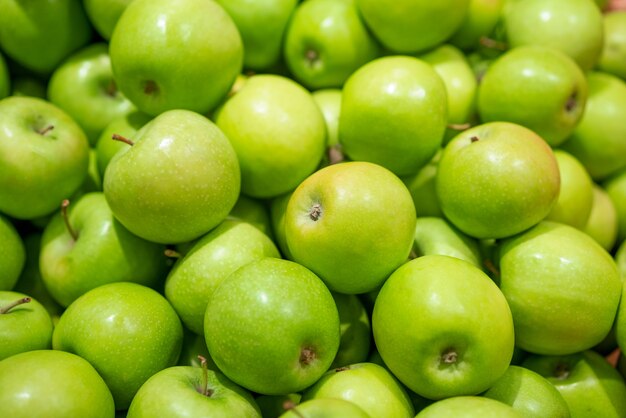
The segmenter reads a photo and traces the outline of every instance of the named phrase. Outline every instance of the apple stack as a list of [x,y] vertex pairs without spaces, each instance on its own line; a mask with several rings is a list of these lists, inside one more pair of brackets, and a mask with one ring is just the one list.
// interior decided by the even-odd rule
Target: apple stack
[[38,417],[135,418],[217,417],[242,418],[626,417],[626,303],[621,303],[626,275],[626,5],[604,0],[215,0],[59,0],[52,2],[0,0],[0,415],[4,418]]

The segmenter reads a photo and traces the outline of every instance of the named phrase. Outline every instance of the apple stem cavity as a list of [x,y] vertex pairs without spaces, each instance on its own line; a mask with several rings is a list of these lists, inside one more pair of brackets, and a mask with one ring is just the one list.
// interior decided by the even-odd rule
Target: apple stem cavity
[[458,359],[458,353],[453,349],[447,349],[441,356],[441,362],[447,365],[451,365],[456,363]]
[[205,396],[210,397],[213,395],[213,390],[209,389],[208,384],[208,368],[207,361],[205,357],[201,355],[198,355],[198,358],[200,361],[203,372],[203,374],[202,387],[198,389],[197,388],[198,392]]
[[311,67],[315,67],[319,60],[320,56],[318,51],[312,48],[308,48],[305,52],[305,58],[310,68]]
[[113,134],[112,137],[112,139],[118,141],[123,142],[131,146],[135,145],[133,144],[135,143],[131,140],[121,135],[117,134]]
[[53,125],[49,125],[45,127],[38,130],[36,130],[36,132],[43,136],[44,136],[55,128],[54,127]]
[[452,123],[447,125],[447,128],[456,131],[463,131],[469,129],[472,125],[469,123],[462,123],[456,124]]
[[10,304],[3,307],[0,307],[0,314],[5,314],[15,307],[23,304],[31,302],[32,299],[29,297],[25,297],[10,303]]
[[290,400],[286,400],[283,404],[283,409],[286,411],[291,411],[296,415],[301,418],[306,418],[302,414],[301,412],[296,409],[297,404]]
[[72,227],[69,220],[68,209],[70,203],[69,199],[64,199],[61,204],[61,214],[67,230],[75,242],[78,238],[78,233]]
[[568,365],[564,363],[558,363],[555,368],[554,372],[554,376],[558,379],[560,380],[564,380],[568,378],[570,374],[570,370]]
[[164,251],[164,255],[169,258],[175,258],[177,259],[182,257],[182,255],[178,252],[172,249],[165,249]]
[[114,79],[111,79],[107,85],[105,89],[105,93],[110,97],[115,97],[117,93],[117,87]]
[[566,112],[570,113],[574,111],[576,109],[577,105],[577,92],[573,92],[568,99],[565,105],[565,108]]
[[157,93],[158,93],[158,88],[157,84],[153,81],[149,80],[144,83],[144,93],[147,95],[153,95]]
[[492,49],[502,51],[506,51],[508,48],[507,44],[503,42],[490,38],[486,36],[482,36],[479,41],[480,45],[481,45],[489,49]]
[[311,220],[315,221],[319,220],[322,214],[322,209],[320,204],[318,203],[314,203],[316,204],[313,204],[309,212],[309,216]]
[[301,365],[303,366],[307,366],[314,362],[317,357],[315,351],[310,347],[304,347],[301,351],[299,360]]

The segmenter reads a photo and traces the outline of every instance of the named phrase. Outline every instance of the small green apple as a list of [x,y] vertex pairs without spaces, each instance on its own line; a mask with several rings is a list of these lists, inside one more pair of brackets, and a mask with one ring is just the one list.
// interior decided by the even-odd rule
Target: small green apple
[[606,191],[595,183],[593,186],[593,202],[590,214],[583,231],[593,238],[607,251],[611,251],[616,243],[618,225],[617,212],[614,204]]
[[349,295],[333,292],[332,295],[339,313],[341,335],[339,348],[334,360],[329,368],[338,368],[365,361],[370,351],[371,339],[371,326],[368,314],[359,298],[355,295]]
[[619,305],[615,322],[615,334],[617,342],[619,346],[622,351],[626,352],[626,299],[624,299],[626,292],[626,280],[624,286],[622,290],[622,300]]
[[276,244],[284,258],[290,260],[294,260],[287,244],[285,230],[285,217],[288,204],[292,194],[292,191],[283,195],[273,198],[270,203],[270,214],[272,225],[272,229]]
[[277,418],[300,418],[304,417],[309,418],[367,418],[372,416],[351,402],[339,399],[330,398],[328,399],[313,399],[296,405],[288,404],[288,410]]
[[477,48],[480,44],[481,38],[489,36],[495,29],[501,18],[501,13],[506,0],[470,0],[466,15],[460,26],[454,34],[449,40],[451,44],[464,50],[469,50]]
[[440,418],[444,417],[467,418],[526,418],[510,406],[498,401],[489,398],[476,396],[459,396],[438,401],[422,410],[415,418]]
[[624,169],[603,183],[604,188],[608,194],[616,209],[618,220],[618,243],[620,243],[626,239],[626,169]]
[[466,235],[460,231],[449,222],[443,218],[433,217],[418,217],[416,223],[415,236],[413,250],[416,256],[432,255],[432,254],[452,256],[469,262],[479,268],[483,268],[479,246],[476,240]]
[[45,99],[47,94],[47,85],[45,81],[37,77],[24,75],[22,76],[16,76],[11,83],[11,95],[16,96],[27,96]]
[[438,163],[440,158],[441,152],[439,151],[428,164],[421,169],[414,175],[403,177],[403,181],[409,190],[414,202],[417,217],[444,217],[443,212],[441,210],[436,192],[435,183]]
[[242,194],[240,194],[234,206],[227,217],[229,219],[239,220],[250,224],[255,227],[269,237],[273,238],[272,228],[269,211],[266,202],[258,199],[252,198]]
[[106,40],[110,40],[114,29],[120,17],[126,8],[133,0],[83,0],[83,5],[86,13],[91,23],[98,33]]
[[[342,90],[338,89],[323,89],[312,92],[312,97],[322,112],[326,126],[326,145],[329,152],[331,147],[335,147],[339,144],[338,135],[339,118],[341,107]],[[330,155],[326,157],[330,159]]]
[[626,81],[626,10],[621,11],[615,11],[604,15],[604,44],[601,56],[598,65],[599,70],[612,74]]
[[0,254],[2,254],[2,258],[0,258],[0,290],[7,291],[13,289],[20,276],[25,264],[26,258],[26,254],[24,244],[21,238],[10,219],[0,214]]

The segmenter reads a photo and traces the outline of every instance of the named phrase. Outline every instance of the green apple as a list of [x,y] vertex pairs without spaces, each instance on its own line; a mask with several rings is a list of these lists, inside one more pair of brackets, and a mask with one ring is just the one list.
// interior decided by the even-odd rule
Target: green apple
[[515,48],[507,52],[491,64],[482,79],[478,91],[478,111],[483,122],[500,121],[508,121],[522,125],[536,132],[553,147],[563,143],[574,130],[584,112],[588,91],[585,75],[572,59],[562,52],[555,49],[542,46],[529,45]]
[[292,190],[317,168],[324,152],[326,129],[322,114],[309,93],[301,86],[286,77],[274,75],[257,75],[249,78],[241,90],[228,100],[220,110],[216,119],[217,126],[225,133],[236,152],[241,169],[241,192],[250,196],[262,198],[274,197]]
[[626,239],[626,169],[624,169],[609,179],[603,184],[604,188],[608,194],[616,209],[618,220],[618,237],[617,242],[620,243]]
[[368,292],[378,287],[399,266],[407,260],[412,246],[416,222],[414,205],[410,194],[402,182],[388,170],[378,165],[366,162],[346,162],[326,167],[316,172],[299,185],[289,200],[284,221],[286,241],[294,260],[315,272],[331,290],[342,293],[355,294]]
[[339,118],[341,107],[342,90],[338,89],[322,89],[313,92],[312,97],[322,112],[325,121],[326,129],[326,142],[327,154],[325,158],[329,164],[339,162],[343,157],[339,143],[338,134]]
[[219,418],[262,418],[259,409],[251,395],[218,372],[189,366],[178,366],[161,370],[149,378],[141,387],[133,399],[127,414],[127,418],[180,418],[196,416]]
[[396,377],[410,389],[419,395],[431,399],[440,399],[453,396],[475,395],[490,388],[505,372],[511,360],[514,344],[513,321],[506,299],[491,279],[478,268],[466,261],[444,255],[427,255],[410,261],[399,268],[389,277],[382,287],[375,302],[372,320],[373,333],[376,346],[385,363]]
[[290,261],[273,258],[264,258],[241,267],[232,274],[213,292],[206,309],[204,327],[205,337],[208,349],[216,364],[223,373],[237,384],[260,394],[284,394],[301,391],[316,382],[329,367],[337,352],[340,340],[340,328],[338,312],[330,292],[319,278],[305,267]]
[[58,208],[62,200],[71,196],[82,184],[87,174],[89,154],[89,144],[82,130],[66,113],[54,105],[41,99],[26,97],[9,97],[0,101],[0,211],[17,219],[31,219],[47,215]]
[[[286,407],[298,405],[301,399],[301,394],[297,393],[291,393],[293,394],[281,395],[261,395],[256,397],[255,400],[261,411],[263,418],[277,418],[286,411],[285,405]],[[368,416],[364,418],[370,417]]]
[[227,137],[214,123],[199,114],[185,110],[172,110],[161,114],[143,127],[133,138],[132,145],[117,153],[106,169],[103,187],[106,198],[116,218],[131,232],[147,240],[163,243],[179,243],[193,240],[208,232],[226,218],[238,198],[240,187],[240,174],[237,156]]
[[178,359],[177,365],[180,366],[205,367],[204,362],[208,370],[219,371],[210,355],[203,335],[199,335],[184,328],[183,333],[183,341],[180,355]]
[[12,85],[11,84],[11,79],[7,64],[1,53],[0,56],[0,99],[4,98],[10,94]]
[[299,4],[287,28],[283,50],[286,63],[296,79],[307,87],[313,89],[341,87],[352,73],[360,67],[380,55],[379,46],[370,33],[359,15],[355,0],[310,0]]
[[52,350],[37,350],[15,355],[0,362],[0,402],[5,416],[13,418],[31,418],[35,417],[58,418],[78,417],[85,418],[113,418],[115,414],[114,402],[110,392],[102,378],[88,361],[74,354]]
[[460,396],[439,401],[427,407],[418,414],[415,418],[441,418],[445,417],[466,418],[521,418],[526,416],[520,414],[510,406],[498,401],[489,398],[474,396]]
[[622,279],[622,280],[626,279],[626,241],[623,241],[621,245],[618,248],[615,255],[615,260],[618,266]]
[[[615,335],[618,345],[622,351],[626,352],[626,299],[622,299],[618,308],[617,315],[615,321]],[[624,281],[624,285],[622,289],[622,298],[624,298],[626,294],[626,281]]]
[[141,111],[154,116],[171,109],[185,109],[204,114],[215,108],[228,92],[242,68],[243,52],[241,37],[232,19],[217,2],[201,0],[134,0],[127,7],[117,23],[110,42],[110,56],[114,75],[120,89]]
[[258,229],[270,238],[273,238],[270,216],[266,202],[240,194],[234,206],[227,217],[229,219],[239,220],[250,224]]
[[[368,161],[379,164],[402,176],[416,173],[421,168],[432,158],[441,146],[448,118],[446,88],[441,78],[430,64],[416,58],[405,56],[391,56],[377,59],[366,64],[353,73],[347,81],[343,89],[339,126],[339,140],[346,155],[353,160]],[[391,8],[386,3],[384,8]]]
[[626,10],[621,11],[615,11],[604,15],[604,41],[602,53],[597,67],[600,70],[617,76],[626,81]]
[[126,8],[133,0],[83,0],[83,5],[86,13],[91,23],[98,33],[106,40],[110,40],[116,24],[122,14]]
[[287,244],[285,230],[285,217],[288,204],[292,194],[292,191],[283,195],[273,198],[270,202],[270,219],[271,217],[273,235],[275,238],[274,240],[284,259],[293,260],[291,253]]
[[505,373],[483,396],[502,402],[511,406],[522,416],[526,418],[541,418],[545,417],[558,418],[571,418],[568,406],[560,392],[556,389],[552,383],[534,371],[518,366],[510,366]]
[[29,1],[1,0],[0,5],[0,48],[8,56],[24,67],[35,72],[46,74],[52,72],[64,58],[74,51],[88,43],[91,37],[91,27],[85,14],[80,0],[63,0],[33,3]]
[[502,9],[507,0],[470,0],[466,15],[460,26],[454,34],[449,40],[450,43],[464,50],[469,50],[477,48],[480,44],[481,38],[489,36],[493,32],[500,20]]
[[17,76],[11,80],[11,95],[16,96],[27,96],[45,99],[47,94],[47,86],[46,82],[37,77],[23,75],[21,76]]
[[620,298],[621,280],[616,264],[610,254],[593,239],[583,232],[567,225],[545,221],[527,231],[502,242],[500,250],[500,288],[506,297],[512,312],[515,325],[516,345],[527,351],[538,354],[554,355],[569,354],[588,349],[602,341],[611,329]]
[[482,261],[478,243],[472,238],[464,234],[455,227],[449,222],[443,218],[433,217],[418,217],[416,224],[415,235],[413,249],[416,256],[433,255],[443,255],[455,257],[469,262],[479,268],[482,268]]
[[593,201],[591,211],[588,219],[583,229],[586,233],[596,240],[606,251],[611,251],[616,243],[618,223],[616,208],[608,194],[602,187],[595,184],[593,186]]
[[558,199],[545,219],[566,224],[582,230],[585,226],[589,218],[593,204],[594,195],[593,192],[593,183],[588,173],[583,165],[574,157],[570,154],[562,150],[555,150],[554,154],[558,163],[561,182]]
[[592,417],[597,418],[622,417],[626,416],[626,384],[618,372],[600,355],[593,351],[585,351],[578,353],[562,356],[531,356],[523,362],[523,366],[538,373],[543,376],[557,388],[567,403],[572,418],[581,418]]
[[435,2],[427,0],[404,0],[391,3],[374,0],[355,0],[363,19],[376,38],[389,50],[398,53],[410,53],[426,50],[436,46],[452,36],[462,24],[467,12],[470,0],[448,0]]
[[288,404],[290,408],[284,413],[277,418],[300,418],[304,417],[309,418],[367,418],[372,416],[353,403],[345,400],[329,398],[330,399],[315,399],[307,401],[297,405]]
[[357,363],[328,371],[312,386],[303,393],[303,401],[314,399],[342,399],[353,403],[368,413],[371,417],[388,418],[412,418],[416,415],[408,395],[399,382],[394,378],[392,374],[383,367],[373,363]]
[[532,131],[519,125],[506,122],[493,122],[471,128],[457,135],[445,148],[439,162],[436,180],[436,191],[442,211],[455,226],[468,235],[478,238],[500,238],[510,236],[529,228],[545,218],[558,198],[560,183],[558,164],[552,150],[544,140]]
[[0,214],[0,254],[2,254],[2,258],[0,258],[0,290],[9,290],[13,289],[24,267],[26,259],[25,247],[21,238],[10,219]]
[[175,311],[163,296],[151,289],[135,283],[120,282],[102,285],[84,294],[71,304],[62,315],[53,333],[53,349],[77,354],[90,362],[102,377],[111,391],[115,402],[116,409],[127,409],[136,392],[147,379],[157,372],[175,364],[179,355],[183,336],[181,323]]
[[96,43],[78,51],[70,56],[55,69],[48,84],[47,96],[51,102],[67,112],[81,127],[91,142],[94,146],[102,130],[114,119],[122,116],[134,110],[134,106],[117,88],[112,72],[107,44],[102,43]]
[[333,292],[332,295],[338,311],[340,323],[340,329],[341,335],[339,348],[336,356],[329,368],[338,368],[362,362],[366,360],[370,351],[371,335],[371,326],[368,314],[359,298],[355,295],[349,295]]
[[269,237],[249,223],[235,220],[226,220],[218,226],[198,240],[184,257],[179,259],[168,276],[165,285],[164,294],[172,305],[187,328],[197,334],[202,335],[204,331],[204,316],[208,302],[217,288],[229,275],[239,268],[253,261],[266,257],[272,257],[281,258],[278,250]]
[[25,294],[11,291],[0,291],[0,339],[4,342],[0,347],[0,360],[22,352],[47,349],[51,348],[53,325],[50,316],[43,305]]
[[592,0],[525,0],[511,2],[504,10],[504,27],[509,45],[513,48],[524,45],[540,45],[560,50],[571,57],[584,71],[589,70],[597,63],[602,51],[604,34],[602,12]]
[[443,212],[441,210],[436,192],[435,183],[438,163],[440,158],[441,152],[439,151],[428,164],[418,171],[417,174],[409,176],[403,178],[403,181],[409,190],[414,202],[417,217],[444,217]]
[[588,74],[589,95],[584,114],[578,125],[570,138],[561,147],[577,158],[587,169],[593,179],[598,181],[608,177],[626,166],[626,162],[623,157],[626,153],[626,141],[621,140],[626,136],[626,126],[622,121],[626,119],[626,82],[614,76],[598,72],[593,72]]

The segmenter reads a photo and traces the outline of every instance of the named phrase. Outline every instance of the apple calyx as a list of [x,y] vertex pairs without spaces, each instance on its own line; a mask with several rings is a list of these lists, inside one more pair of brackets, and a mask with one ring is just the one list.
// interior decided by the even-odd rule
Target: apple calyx
[[480,45],[488,49],[492,49],[500,51],[506,51],[508,48],[507,44],[505,43],[486,36],[482,36],[479,41]]
[[164,255],[169,258],[175,258],[177,259],[182,257],[182,255],[178,252],[176,250],[170,249],[165,249],[164,251]]
[[577,97],[577,91],[574,91],[569,97],[566,102],[565,107],[566,112],[568,113],[572,113],[576,108],[578,104]]
[[322,214],[322,209],[320,203],[316,203],[311,206],[311,207],[309,214],[310,219],[314,221],[318,221],[320,218]]
[[474,143],[480,140],[479,139],[477,136],[472,136],[470,139],[471,143]]
[[336,372],[340,372],[350,370],[350,367],[346,366],[341,366],[343,367],[335,368],[334,371]]
[[0,307],[0,314],[5,314],[15,307],[23,304],[31,302],[32,299],[29,297],[25,297],[20,299],[19,299],[3,307]]
[[214,391],[208,387],[208,370],[207,361],[205,357],[201,355],[197,356],[200,361],[203,372],[203,376],[202,385],[199,389],[197,386],[196,390],[201,394],[205,396],[210,397],[213,395]]
[[315,361],[317,357],[316,353],[313,348],[307,346],[307,347],[302,348],[301,352],[300,353],[299,361],[302,366],[305,367],[309,365]]
[[159,89],[156,83],[152,80],[148,80],[144,82],[144,93],[147,95],[154,95],[158,93]]
[[296,415],[301,418],[305,418],[303,414],[295,408],[298,406],[293,401],[289,400],[286,400],[283,404],[283,409],[286,411],[291,411]]
[[458,360],[458,353],[452,348],[450,348],[446,350],[441,354],[440,361],[445,365],[449,365],[456,364]]
[[473,126],[469,123],[461,123],[455,124],[457,123],[452,123],[447,125],[447,128],[456,131],[463,131],[468,129]]
[[560,380],[564,380],[567,379],[570,375],[570,368],[568,364],[562,363],[558,363],[555,368],[554,371],[554,377]]
[[135,143],[131,140],[121,135],[117,134],[113,134],[112,137],[112,139],[118,141],[123,142],[131,146],[135,145],[133,144]]
[[39,134],[43,136],[47,135],[46,134],[54,129],[54,126],[52,125],[48,125],[44,127],[40,129],[38,129],[34,130]]
[[71,225],[69,220],[68,209],[70,203],[69,199],[64,199],[61,204],[61,215],[65,224],[67,230],[74,241],[78,240],[78,233]]

